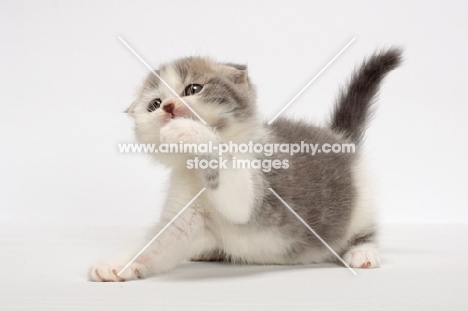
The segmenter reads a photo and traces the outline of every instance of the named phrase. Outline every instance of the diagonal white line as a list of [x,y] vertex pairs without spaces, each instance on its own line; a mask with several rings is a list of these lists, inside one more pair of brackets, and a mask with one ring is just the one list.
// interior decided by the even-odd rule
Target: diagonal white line
[[305,226],[323,243],[333,254],[336,257],[355,275],[357,275],[357,273],[329,246],[312,228],[294,211],[272,188],[269,188],[270,191],[288,208]]
[[328,62],[324,68],[319,71],[312,79],[312,80],[307,83],[299,92],[299,93],[294,96],[286,105],[286,106],[281,109],[268,123],[268,126],[285,111],[302,93],[320,76],[337,58],[355,41],[356,37],[353,37],[335,56]]
[[129,263],[125,265],[117,275],[120,276],[120,274],[124,271],[149,247],[166,229],[184,212],[195,200],[202,192],[206,190],[206,188],[202,188],[198,194],[191,200],[187,204],[184,208],[177,213],[170,222],[165,225],[156,236],[151,239],[144,247],[144,248],[133,257]]
[[176,91],[172,89],[166,81],[162,79],[160,75],[145,61],[132,49],[122,37],[118,36],[118,38],[135,56],[153,73],[170,91],[188,108],[202,123],[206,125],[207,124],[193,109],[193,108],[188,105],[183,98],[179,96]]

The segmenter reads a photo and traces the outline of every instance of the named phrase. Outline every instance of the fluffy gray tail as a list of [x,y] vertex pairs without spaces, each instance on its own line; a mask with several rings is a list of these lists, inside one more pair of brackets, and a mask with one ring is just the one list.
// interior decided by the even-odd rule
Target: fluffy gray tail
[[400,64],[401,58],[402,50],[398,48],[392,48],[376,53],[364,61],[362,65],[354,72],[346,89],[342,89],[340,93],[332,115],[330,128],[356,144],[360,143],[364,135],[367,123],[371,116],[371,107],[374,101],[381,82],[386,75]]

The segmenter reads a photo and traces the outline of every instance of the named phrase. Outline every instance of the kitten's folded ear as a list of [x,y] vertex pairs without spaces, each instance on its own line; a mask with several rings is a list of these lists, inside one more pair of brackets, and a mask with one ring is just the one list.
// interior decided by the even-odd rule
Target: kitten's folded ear
[[222,63],[221,66],[221,71],[222,69],[224,75],[230,78],[234,83],[238,84],[242,84],[249,83],[247,66],[245,65],[230,63]]

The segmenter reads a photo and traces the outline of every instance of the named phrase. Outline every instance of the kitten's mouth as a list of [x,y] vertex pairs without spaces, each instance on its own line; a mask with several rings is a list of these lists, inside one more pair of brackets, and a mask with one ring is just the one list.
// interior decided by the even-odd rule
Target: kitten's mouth
[[189,118],[189,116],[188,115],[180,114],[175,114],[174,112],[170,112],[169,114],[168,112],[168,116],[170,119],[181,118]]
[[172,112],[168,112],[164,115],[164,119],[167,121],[169,121],[171,119],[175,119],[177,116]]

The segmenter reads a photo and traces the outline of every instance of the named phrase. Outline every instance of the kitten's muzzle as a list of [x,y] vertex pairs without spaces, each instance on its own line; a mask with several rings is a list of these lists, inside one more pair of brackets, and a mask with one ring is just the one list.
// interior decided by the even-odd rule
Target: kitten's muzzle
[[175,104],[173,103],[168,103],[163,106],[163,110],[167,112],[168,113],[174,114],[173,113],[175,106]]
[[190,114],[187,108],[179,102],[174,99],[170,98],[168,98],[163,101],[160,107],[165,113],[165,117],[167,118],[186,117],[190,116]]

